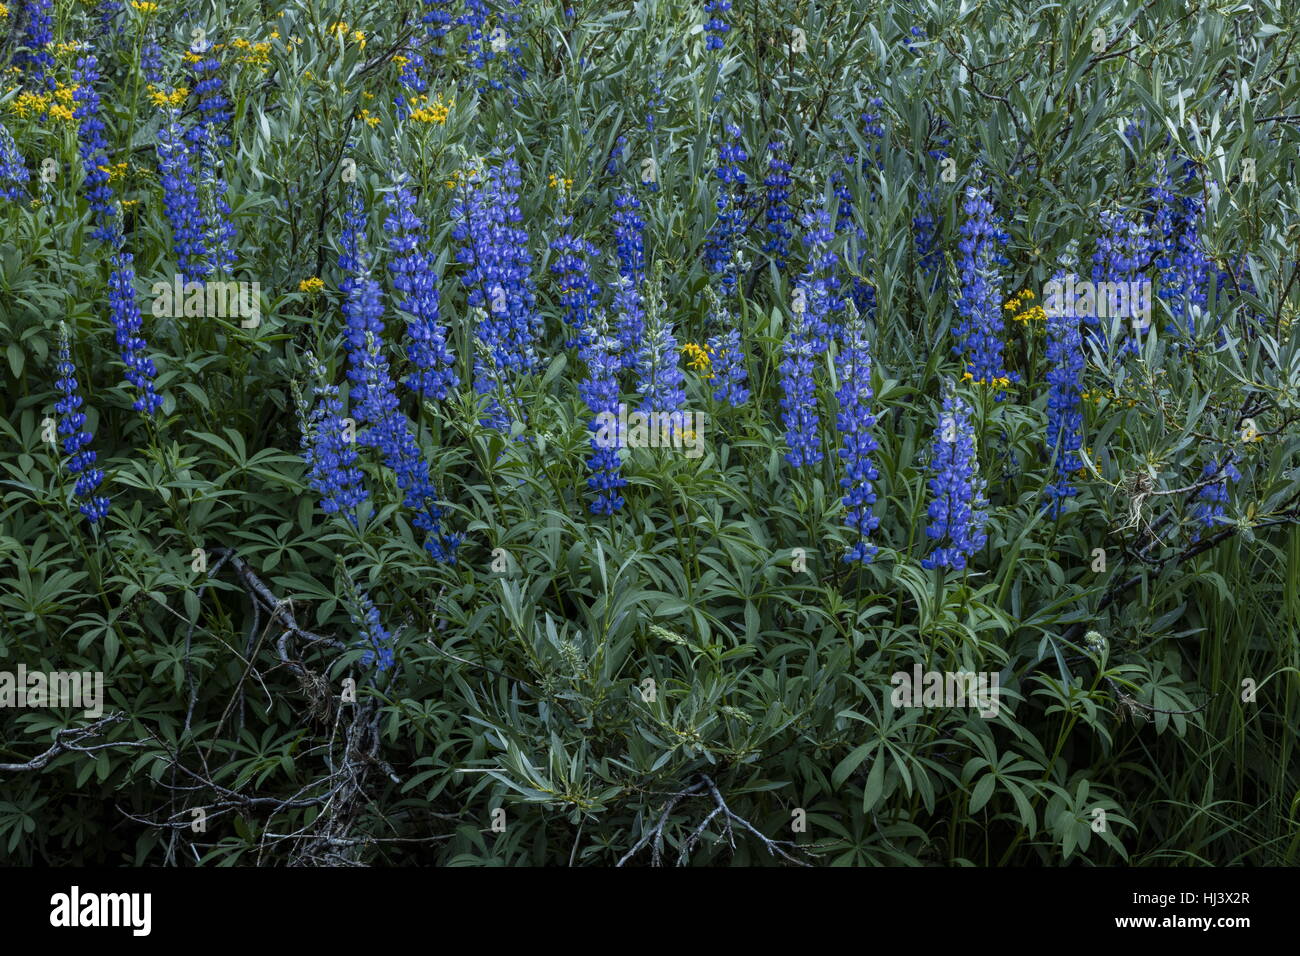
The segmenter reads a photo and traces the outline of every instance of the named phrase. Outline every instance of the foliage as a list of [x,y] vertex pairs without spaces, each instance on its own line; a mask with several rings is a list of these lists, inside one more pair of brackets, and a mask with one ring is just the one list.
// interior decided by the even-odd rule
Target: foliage
[[[722,864],[1296,864],[1300,707],[1300,339],[1297,23],[1295,0],[1065,3],[701,2],[288,2],[53,3],[49,43],[23,27],[39,2],[9,2],[0,113],[28,177],[15,176],[1,136],[0,292],[5,408],[0,418],[0,669],[103,671],[111,723],[38,767],[18,768],[88,721],[78,709],[0,709],[0,852],[14,862],[176,864]],[[593,416],[616,396],[633,411],[672,385],[681,351],[685,408],[703,413],[699,457],[656,447],[621,452],[621,506],[592,513]],[[960,567],[927,567],[936,486],[953,396],[960,397],[960,457],[973,453],[988,519]],[[1046,284],[1063,273],[1155,280],[1150,328],[1106,318],[1047,333]],[[60,325],[66,327],[107,516],[87,522],[63,453],[44,433],[61,400]],[[893,676],[914,670],[997,674],[1002,704],[991,719],[968,707],[893,707]],[[256,314],[186,315],[152,307],[181,265],[257,286]],[[610,329],[673,349],[649,391],[608,342]],[[847,525],[843,429],[870,432],[855,461],[875,498]],[[782,401],[794,393],[824,455],[791,465]],[[105,163],[89,148],[81,61],[94,50]],[[324,468],[356,462],[363,492],[330,499]],[[792,391],[782,365],[796,352],[808,381]],[[304,463],[302,421],[323,441]],[[728,401],[719,368],[751,392]],[[842,361],[845,327],[863,357]],[[644,263],[628,237],[643,219]]]

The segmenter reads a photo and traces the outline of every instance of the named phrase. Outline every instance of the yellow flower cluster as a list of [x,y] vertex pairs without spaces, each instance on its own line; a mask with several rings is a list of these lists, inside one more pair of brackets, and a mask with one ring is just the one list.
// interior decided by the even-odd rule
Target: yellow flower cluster
[[352,41],[358,44],[359,49],[364,50],[366,45],[366,34],[361,30],[352,30],[349,24],[345,22],[339,21],[328,27],[327,32],[340,38],[345,40],[350,36]]
[[568,177],[559,177],[552,172],[549,176],[548,184],[549,188],[557,189],[561,189],[565,191],[571,190],[573,185],[573,179]]
[[445,102],[439,93],[432,103],[428,102],[427,95],[412,99],[413,108],[409,118],[418,122],[427,123],[445,124],[451,109],[455,104],[454,99]]
[[321,292],[324,288],[324,281],[318,277],[313,276],[300,281],[297,289],[301,292],[313,295]]
[[127,162],[122,162],[109,166],[98,166],[101,171],[108,173],[110,182],[124,179],[127,169]]
[[1098,388],[1099,389],[1085,390],[1081,393],[1082,400],[1091,402],[1096,405],[1107,399],[1114,401],[1127,407],[1135,407],[1138,403],[1136,399],[1123,398],[1108,389]]
[[463,184],[473,181],[479,175],[479,170],[475,168],[461,170],[461,168],[453,171],[450,179],[444,181],[445,186],[449,189],[454,189]]
[[8,18],[9,14],[9,8],[4,4],[0,2],[0,19]]
[[182,106],[190,91],[185,87],[178,87],[169,92],[150,83],[147,88],[149,98],[154,105],[160,107],[171,107],[176,108]]
[[365,123],[372,128],[378,125],[381,121],[381,117],[372,115],[368,109],[362,109],[358,114],[357,118]]
[[149,0],[131,0],[130,6],[144,16],[148,16],[157,12],[158,8],[158,4],[154,2],[149,2]]
[[270,42],[262,42],[252,43],[248,40],[243,38],[237,38],[231,41],[231,46],[240,52],[239,63],[262,66],[268,65],[271,46]]
[[961,380],[971,382],[978,385],[987,385],[998,388],[1008,388],[1012,381],[1007,377],[996,377],[991,382],[984,379],[975,379],[971,373],[968,371],[963,373]]
[[712,351],[707,347],[694,343],[686,342],[679,349],[685,357],[687,366],[693,370],[708,373],[709,377],[713,378],[712,367]]
[[20,118],[25,119],[32,116],[49,117],[71,124],[75,122],[75,93],[78,87],[59,84],[52,93],[21,92],[10,104],[11,110]]
[[1045,321],[1046,317],[1045,310],[1040,306],[1029,306],[1022,309],[1031,300],[1036,298],[1032,290],[1024,289],[1006,301],[1003,308],[1012,314],[1012,320],[1027,326],[1032,323]]

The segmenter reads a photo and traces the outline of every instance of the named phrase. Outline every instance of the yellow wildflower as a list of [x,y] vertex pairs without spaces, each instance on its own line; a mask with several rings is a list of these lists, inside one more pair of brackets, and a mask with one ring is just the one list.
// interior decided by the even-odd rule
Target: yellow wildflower
[[712,354],[708,347],[688,342],[681,345],[680,350],[686,358],[687,366],[694,370],[709,373],[709,377],[712,378],[712,370],[711,366]]
[[318,277],[313,276],[300,281],[297,289],[301,292],[313,295],[321,292],[324,288],[324,281]]
[[179,87],[169,92],[150,83],[147,88],[147,94],[151,102],[157,107],[181,107],[190,92],[187,87]]
[[450,110],[454,103],[454,99],[444,103],[442,96],[438,94],[432,104],[427,102],[427,96],[420,97],[412,102],[411,119],[418,122],[444,124],[449,116]]
[[32,115],[43,115],[49,112],[50,101],[47,95],[30,92],[23,92],[10,102],[10,109],[22,119]]
[[149,0],[131,0],[130,6],[143,15],[148,16],[157,12],[158,8],[158,4]]
[[990,381],[982,378],[978,379],[974,378],[971,372],[967,371],[962,373],[962,380],[972,382],[978,385],[987,385],[998,388],[1008,388],[1012,381],[1007,377],[996,377]]

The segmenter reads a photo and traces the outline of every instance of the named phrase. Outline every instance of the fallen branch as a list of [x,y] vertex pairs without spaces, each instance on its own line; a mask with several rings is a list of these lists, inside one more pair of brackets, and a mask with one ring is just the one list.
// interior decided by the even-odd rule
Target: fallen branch
[[127,720],[125,716],[119,713],[114,713],[103,717],[88,725],[78,728],[65,728],[56,732],[54,744],[45,752],[23,763],[0,763],[0,772],[21,772],[41,770],[59,755],[69,752],[80,753],[92,753],[102,750],[117,747],[144,747],[150,744],[149,740],[111,742],[82,747],[82,741],[101,735],[106,727]]

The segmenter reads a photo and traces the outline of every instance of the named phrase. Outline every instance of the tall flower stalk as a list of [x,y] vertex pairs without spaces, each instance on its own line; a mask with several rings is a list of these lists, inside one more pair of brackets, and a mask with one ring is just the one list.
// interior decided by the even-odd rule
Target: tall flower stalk
[[104,477],[103,470],[95,466],[96,452],[88,447],[93,440],[93,434],[85,429],[86,415],[81,410],[83,402],[80,392],[76,367],[72,360],[67,326],[60,325],[56,386],[62,396],[54,407],[58,413],[57,434],[62,436],[60,447],[66,459],[64,464],[70,476],[74,477],[74,497],[79,503],[79,511],[93,527],[108,514],[110,503],[109,498],[96,493]]
[[[590,431],[602,431],[606,440],[591,439],[592,456],[585,461],[591,473],[587,481],[588,487],[597,494],[589,507],[593,514],[612,514],[620,511],[625,501],[618,490],[628,483],[621,475],[618,428],[619,396],[618,373],[620,369],[619,341],[613,336],[604,310],[597,309],[588,313],[581,338],[580,356],[587,366],[588,374],[579,391],[589,410],[595,417],[589,426]],[[612,429],[609,423],[611,417],[614,422]]]
[[[1047,331],[1046,360],[1049,366],[1046,377],[1049,386],[1047,408],[1047,444],[1056,478],[1048,485],[1049,507],[1054,515],[1059,514],[1065,499],[1078,493],[1071,483],[1071,477],[1083,467],[1079,452],[1082,444],[1081,390],[1084,367],[1083,344],[1078,320],[1072,307],[1050,312],[1046,315]],[[1065,272],[1058,272],[1053,281],[1064,284]]]
[[350,433],[349,424],[339,388],[328,381],[326,369],[309,355],[315,404],[308,413],[304,403],[299,407],[302,456],[308,467],[308,484],[320,497],[319,503],[323,512],[330,515],[341,514],[354,528],[358,522],[356,509],[367,497],[356,449],[355,435]]
[[944,568],[965,569],[968,561],[986,542],[987,501],[984,496],[985,482],[979,475],[971,408],[948,382],[941,416],[932,441],[929,488],[932,496],[927,511],[930,521],[925,532],[936,547],[921,563],[927,569]]
[[871,513],[877,497],[874,485],[879,476],[872,456],[879,446],[872,433],[876,420],[871,408],[873,393],[871,383],[872,365],[866,323],[855,307],[850,307],[850,315],[842,331],[841,348],[835,360],[841,388],[836,393],[838,405],[837,426],[841,442],[839,456],[845,467],[845,475],[839,480],[844,493],[842,501],[847,510],[845,522],[855,538],[844,556],[845,562],[871,563],[879,549],[868,537],[879,525],[879,518]]
[[957,340],[953,351],[965,358],[965,379],[995,388],[998,398],[1002,397],[1001,390],[1019,378],[1017,374],[1006,369],[1003,355],[1005,330],[1002,306],[1002,282],[1000,268],[1008,262],[999,250],[1009,239],[983,190],[970,187],[962,210],[966,217],[961,227],[959,266],[961,291],[957,306],[959,320],[954,330]]
[[448,332],[441,322],[438,281],[432,253],[425,248],[424,224],[415,212],[415,200],[404,175],[397,177],[393,190],[385,198],[390,214],[383,220],[391,257],[388,268],[397,297],[396,307],[407,314],[406,333],[406,355],[414,368],[406,380],[407,387],[424,397],[443,400],[459,385],[454,356],[447,344]]
[[461,536],[443,531],[443,510],[437,503],[438,495],[429,473],[429,466],[415,438],[409,419],[399,410],[395,386],[384,351],[381,292],[377,281],[372,278],[366,246],[366,218],[359,191],[353,188],[346,213],[340,267],[345,274],[341,289],[345,296],[344,311],[352,397],[358,420],[366,429],[357,436],[362,445],[376,449],[395,476],[405,507],[412,511],[414,525],[425,533],[424,548],[436,561],[453,564]]

